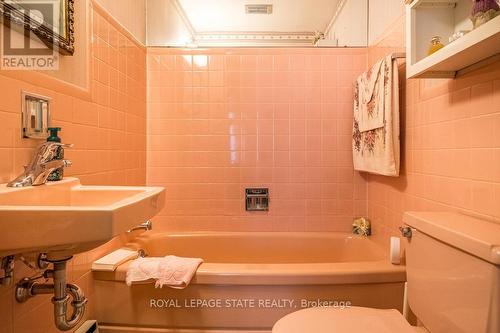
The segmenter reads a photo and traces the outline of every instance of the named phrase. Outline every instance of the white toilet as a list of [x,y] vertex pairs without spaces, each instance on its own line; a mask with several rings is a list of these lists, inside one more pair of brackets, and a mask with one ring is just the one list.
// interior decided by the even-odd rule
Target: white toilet
[[408,286],[407,296],[410,308],[414,312],[422,326],[418,327],[410,326],[403,316],[396,310],[384,310],[356,307],[346,309],[324,308],[314,308],[302,310],[288,315],[279,320],[273,328],[273,333],[385,333],[389,332],[406,333],[424,332],[437,333],[500,333],[500,224],[485,221],[455,213],[423,212],[409,212],[404,215],[403,222],[412,229],[406,249],[406,263]]

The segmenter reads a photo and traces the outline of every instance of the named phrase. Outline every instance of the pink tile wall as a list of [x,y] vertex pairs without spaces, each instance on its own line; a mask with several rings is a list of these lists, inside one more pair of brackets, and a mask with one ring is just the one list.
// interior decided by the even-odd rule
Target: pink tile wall
[[[39,142],[21,139],[21,89],[51,97],[53,101],[53,113],[54,125],[62,127],[63,142],[74,143],[76,148],[67,150],[66,157],[73,161],[73,166],[66,171],[66,176],[77,176],[86,184],[145,184],[146,138],[146,53],[145,48],[133,41],[129,35],[101,9],[94,4],[93,18],[92,67],[91,78],[92,82],[91,93],[88,98],[74,97],[59,89],[60,85],[48,79],[42,87],[29,83],[29,72],[23,73],[19,81],[0,71],[0,123],[2,127],[0,131],[0,183],[7,182],[22,171],[22,165],[27,163],[33,153],[33,149]],[[14,288],[0,287],[0,333],[36,333],[59,332],[53,325],[53,307],[49,296],[38,296],[24,304],[15,303]],[[116,240],[107,245],[88,253],[77,255],[69,264],[68,276],[70,281],[82,287],[89,299],[87,315],[90,319],[93,315],[92,278],[89,265],[120,241]],[[15,279],[34,275],[33,271],[26,268],[18,261],[15,273]]]
[[[403,156],[403,165],[402,176],[396,179],[370,175],[368,179],[368,214],[374,221],[375,232],[386,245],[388,236],[398,234],[397,227],[401,224],[402,212],[410,210],[428,210],[459,211],[500,222],[500,61],[455,80],[423,79],[409,79],[403,87],[406,97],[402,110]],[[389,29],[385,37],[376,45],[369,48],[369,63],[373,63],[383,55],[393,51],[404,51],[404,17]]]
[[[352,168],[351,142],[352,112],[352,83],[354,78],[366,69],[367,55],[365,49],[223,49],[201,50],[148,48],[148,130],[147,183],[153,185],[161,185],[167,188],[167,206],[156,220],[162,228],[173,230],[305,230],[309,231],[350,230],[353,216],[365,214],[366,208],[365,180]],[[269,213],[246,213],[244,207],[244,191],[245,187],[270,187],[271,200]]]
[[73,160],[73,166],[66,171],[66,176],[77,176],[87,183],[145,184],[146,130],[146,97],[145,48],[137,45],[115,26],[110,24],[103,15],[95,14],[93,21],[91,92],[89,98],[74,97],[58,90],[50,79],[44,86],[38,86],[0,74],[0,121],[3,125],[0,134],[0,183],[7,182],[20,173],[33,154],[33,149],[41,142],[34,140],[21,139],[21,91],[23,90],[48,96],[53,99],[52,117],[54,126],[61,126],[63,142],[72,143],[76,146],[66,151],[67,158]]

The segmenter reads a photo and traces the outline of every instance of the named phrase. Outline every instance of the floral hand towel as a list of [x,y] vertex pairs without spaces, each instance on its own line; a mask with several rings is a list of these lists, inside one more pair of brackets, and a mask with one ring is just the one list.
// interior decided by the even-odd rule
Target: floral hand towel
[[[355,82],[354,95],[353,141],[353,161],[355,170],[390,176],[399,176],[400,160],[399,99],[398,69],[397,62],[389,55],[379,63],[381,67],[377,69],[378,64],[374,66],[374,70],[371,75],[364,74]],[[370,112],[374,112],[372,121],[365,125]],[[382,120],[382,127],[376,127],[379,120]],[[367,93],[373,92],[372,98],[367,98]],[[373,91],[369,85],[373,83]],[[376,80],[372,75],[378,76]]]

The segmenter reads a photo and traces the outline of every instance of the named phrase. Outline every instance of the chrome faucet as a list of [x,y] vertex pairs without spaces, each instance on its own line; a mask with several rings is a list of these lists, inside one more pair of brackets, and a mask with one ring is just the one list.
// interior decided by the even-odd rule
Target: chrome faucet
[[56,159],[60,147],[65,148],[69,148],[74,145],[68,144],[64,144],[56,142],[46,142],[39,147],[29,165],[25,166],[25,169],[23,173],[15,179],[7,184],[8,187],[17,187],[38,186],[46,183],[49,176],[53,171],[61,167],[67,167],[71,166],[71,162],[68,160],[58,160]]

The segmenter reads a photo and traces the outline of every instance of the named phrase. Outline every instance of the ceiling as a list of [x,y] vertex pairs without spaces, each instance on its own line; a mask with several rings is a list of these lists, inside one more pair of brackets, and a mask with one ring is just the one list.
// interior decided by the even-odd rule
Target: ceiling
[[[151,46],[214,47],[291,46],[305,47],[310,46],[365,46],[367,38],[367,22],[368,0],[147,0],[147,44]],[[267,5],[273,5],[272,14],[247,14],[245,5]]]
[[[340,0],[221,0],[176,0],[196,33],[215,32],[283,32],[287,33],[325,31],[335,12]],[[273,4],[273,14],[245,14],[245,4]]]

